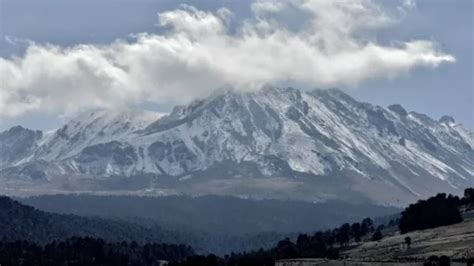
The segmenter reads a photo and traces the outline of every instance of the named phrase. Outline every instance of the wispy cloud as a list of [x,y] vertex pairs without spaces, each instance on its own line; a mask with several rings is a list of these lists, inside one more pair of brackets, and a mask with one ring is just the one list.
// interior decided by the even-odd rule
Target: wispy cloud
[[[30,44],[24,56],[12,59],[0,58],[0,116],[12,117],[31,111],[73,112],[92,107],[113,107],[147,100],[162,103],[182,103],[199,96],[203,96],[224,85],[230,85],[241,90],[256,90],[266,83],[294,81],[320,87],[339,86],[352,86],[372,78],[391,78],[407,72],[416,67],[436,67],[443,63],[456,61],[454,57],[439,50],[433,41],[421,40],[393,40],[393,45],[382,45],[370,37],[380,28],[392,26],[398,19],[370,0],[299,0],[295,1],[257,0],[251,6],[254,17],[238,22],[237,30],[229,30],[229,21],[235,18],[230,10],[222,9],[212,12],[203,11],[191,6],[184,5],[177,9],[159,14],[159,26],[166,29],[164,34],[140,34],[131,42],[119,40],[108,45],[80,45],[72,47],[61,47],[49,44]],[[294,19],[292,26],[285,18],[289,11]],[[296,20],[298,27],[294,26]]]

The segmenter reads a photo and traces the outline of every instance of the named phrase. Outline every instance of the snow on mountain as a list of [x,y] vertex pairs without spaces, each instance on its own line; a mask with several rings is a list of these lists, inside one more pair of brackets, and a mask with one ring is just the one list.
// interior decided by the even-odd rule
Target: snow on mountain
[[66,123],[63,127],[46,135],[43,139],[39,148],[34,153],[34,158],[49,161],[66,159],[79,153],[86,147],[97,144],[110,142],[114,140],[128,138],[134,131],[142,129],[152,122],[164,115],[157,113],[130,109],[119,111],[109,111],[101,110],[84,113]]
[[[372,201],[395,205],[443,190],[457,192],[474,183],[474,142],[471,132],[455,122],[452,117],[444,117],[437,121],[425,115],[406,111],[399,104],[385,108],[359,102],[339,90],[319,90],[305,92],[290,88],[286,89],[267,87],[257,92],[238,93],[231,90],[175,108],[169,115],[163,116],[152,113],[130,110],[119,113],[100,111],[83,114],[50,134],[29,136],[33,133],[19,134],[30,139],[23,147],[19,145],[17,155],[1,150],[2,176],[28,178],[28,173],[33,172],[45,177],[67,175],[105,179],[117,176],[125,176],[133,179],[149,175],[166,178],[167,182],[153,185],[189,192],[237,194],[241,195],[279,196],[310,200],[317,200],[341,196],[365,198]],[[15,143],[7,130],[0,137],[1,142]],[[267,195],[266,191],[275,192]]]
[[26,129],[20,126],[15,126],[8,130],[0,133],[0,164],[1,168],[7,167],[11,165],[14,165],[19,163],[26,158],[30,157],[31,153],[38,147],[38,143],[42,136],[42,132]]

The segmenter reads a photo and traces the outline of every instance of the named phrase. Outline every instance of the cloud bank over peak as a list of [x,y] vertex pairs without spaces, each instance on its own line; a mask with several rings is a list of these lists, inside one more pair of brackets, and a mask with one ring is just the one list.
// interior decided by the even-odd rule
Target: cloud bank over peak
[[[442,52],[432,40],[395,40],[389,45],[378,43],[374,36],[378,29],[392,26],[408,7],[413,8],[412,1],[402,1],[394,14],[367,0],[299,0],[295,1],[255,0],[251,7],[253,16],[238,22],[230,9],[221,8],[214,12],[200,10],[186,4],[177,9],[158,14],[159,24],[164,30],[162,34],[143,33],[136,35],[133,41],[118,40],[108,45],[85,44],[72,47],[61,47],[50,44],[30,44],[23,56],[18,58],[0,58],[0,117],[14,117],[32,111],[43,111],[65,114],[98,107],[109,108],[148,101],[159,103],[185,103],[197,97],[205,96],[215,90],[229,84],[239,90],[256,90],[266,83],[297,82],[316,87],[353,86],[370,79],[397,77],[417,67],[436,67],[444,63],[456,61],[453,56]],[[231,28],[231,22],[235,22],[236,28]]]

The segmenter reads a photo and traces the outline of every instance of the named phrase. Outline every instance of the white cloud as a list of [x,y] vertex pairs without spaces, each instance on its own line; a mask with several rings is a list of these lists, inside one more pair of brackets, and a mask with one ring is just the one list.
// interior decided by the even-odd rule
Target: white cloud
[[[294,1],[256,0],[252,5],[254,17],[238,24],[239,28],[231,34],[228,25],[233,16],[229,10],[221,9],[213,13],[200,10],[190,6],[182,6],[178,9],[159,14],[159,25],[167,29],[165,34],[139,34],[133,42],[117,41],[108,45],[83,45],[67,48],[50,45],[31,44],[23,57],[11,59],[0,58],[0,116],[13,117],[29,111],[46,111],[65,113],[95,107],[113,107],[147,100],[162,103],[183,103],[199,96],[205,96],[215,89],[229,84],[240,90],[252,90],[260,88],[263,84],[292,81],[320,87],[339,86],[353,86],[371,78],[392,78],[409,71],[415,67],[435,67],[446,62],[454,62],[455,58],[438,50],[433,42],[422,40],[403,41],[395,39],[392,46],[381,45],[369,36],[379,28],[391,26],[397,19],[369,0],[298,0]],[[291,11],[302,16],[294,17],[300,27],[292,28],[280,17]]]
[[398,6],[397,8],[400,13],[402,18],[414,9],[416,9],[416,4],[415,0],[401,0],[401,2]]
[[289,4],[282,1],[274,1],[276,0],[270,1],[256,1],[252,4],[251,9],[253,13],[257,16],[258,16],[266,15],[266,13],[274,13],[282,11],[285,6],[285,4]]

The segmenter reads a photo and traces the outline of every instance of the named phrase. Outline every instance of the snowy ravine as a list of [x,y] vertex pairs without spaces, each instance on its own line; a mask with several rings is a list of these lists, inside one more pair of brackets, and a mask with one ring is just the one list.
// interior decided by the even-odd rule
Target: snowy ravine
[[48,133],[15,127],[0,134],[0,182],[9,191],[42,189],[52,191],[145,191],[149,193],[229,194],[246,197],[298,199],[316,201],[328,199],[363,200],[392,205],[401,205],[440,191],[459,193],[466,187],[474,185],[474,142],[472,133],[447,116],[435,121],[426,115],[405,111],[401,105],[392,105],[387,108],[359,102],[339,90],[319,90],[305,92],[290,88],[286,89],[267,87],[256,93],[239,93],[229,90],[202,100],[197,100],[186,106],[176,106],[169,115],[164,116],[150,112],[131,110],[119,112],[113,111],[96,111],[82,114],[59,129]]

